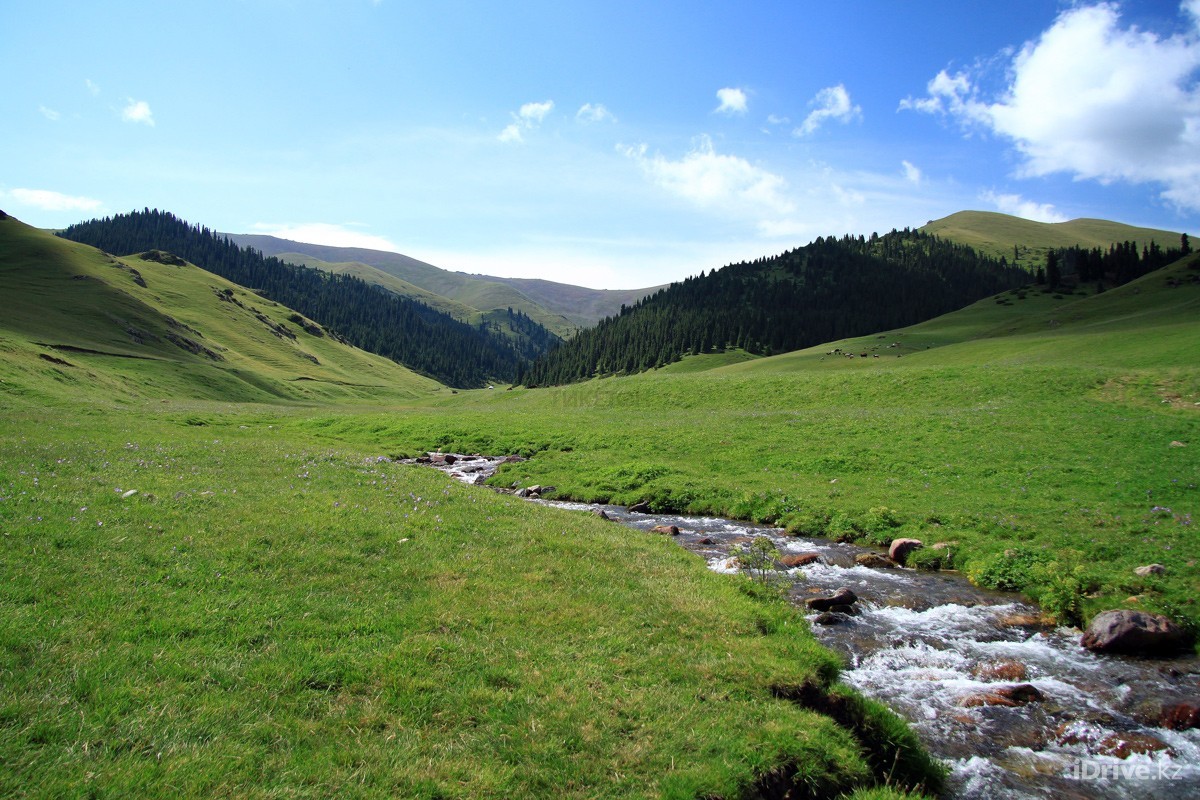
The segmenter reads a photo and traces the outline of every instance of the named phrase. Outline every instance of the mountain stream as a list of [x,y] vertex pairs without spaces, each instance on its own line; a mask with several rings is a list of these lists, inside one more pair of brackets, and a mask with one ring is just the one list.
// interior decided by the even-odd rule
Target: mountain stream
[[[1039,610],[1016,595],[979,589],[957,573],[861,567],[854,559],[871,548],[792,536],[779,529],[716,518],[636,513],[622,507],[535,500],[558,508],[592,512],[600,508],[613,521],[647,532],[656,526],[677,526],[675,541],[722,574],[740,571],[734,550],[760,536],[769,537],[781,554],[815,554],[813,563],[789,569],[777,563],[776,580],[789,580],[788,598],[805,612],[818,639],[845,659],[843,680],[906,718],[930,751],[945,762],[950,772],[946,798],[1150,798],[1169,800],[1200,797],[1200,728],[1178,731],[1159,726],[1164,708],[1200,702],[1200,658],[1149,659],[1094,654],[1079,646],[1080,631],[1041,624]],[[461,481],[481,484],[504,460],[457,455],[451,463],[432,464]],[[844,586],[858,596],[853,613],[812,613],[804,605],[808,597],[827,596]]]

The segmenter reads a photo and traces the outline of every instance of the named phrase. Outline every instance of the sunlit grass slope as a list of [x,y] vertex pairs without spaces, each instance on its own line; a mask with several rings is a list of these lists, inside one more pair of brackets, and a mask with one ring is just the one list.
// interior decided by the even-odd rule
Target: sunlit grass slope
[[[922,325],[692,374],[654,373],[551,389],[466,393],[443,406],[397,419],[329,417],[302,422],[311,433],[329,438],[498,452],[516,449],[537,455],[497,476],[496,483],[554,484],[560,496],[627,503],[648,499],[658,507],[778,522],[791,530],[882,543],[900,535],[953,543],[951,563],[984,584],[1026,590],[1062,620],[1080,622],[1106,607],[1128,606],[1164,611],[1193,624],[1200,623],[1196,518],[1200,479],[1200,287],[1195,257],[1114,290],[1094,296],[1007,293]],[[1167,567],[1163,576],[1136,577],[1133,568],[1155,562]]]
[[1019,256],[1015,262],[1032,268],[1044,265],[1046,250],[1078,246],[1088,249],[1097,247],[1107,250],[1111,244],[1132,241],[1137,243],[1139,250],[1153,241],[1163,248],[1176,247],[1180,241],[1180,232],[1138,227],[1112,221],[1086,218],[1059,223],[1043,223],[994,212],[962,211],[929,223],[920,230],[967,245],[996,257],[1004,257],[1014,264],[1014,246],[1019,247]]
[[[8,305],[0,330],[0,795],[7,797],[737,798],[754,795],[767,782],[792,781],[804,795],[829,797],[882,783],[936,782],[939,774],[897,717],[833,684],[839,667],[795,611],[743,579],[714,574],[667,538],[637,533],[590,516],[557,511],[452,481],[426,468],[396,464],[390,456],[422,446],[450,408],[437,400],[528,397],[528,393],[484,392],[454,396],[394,365],[339,345],[284,310],[192,266],[112,257],[0,219],[0,278]],[[851,729],[787,699],[801,687],[835,693],[856,718]],[[412,415],[421,433],[397,438],[389,427]]]
[[439,385],[385,359],[349,347],[307,319],[192,265],[181,265],[132,256],[119,259],[89,247],[68,242],[9,218],[0,221],[0,280],[6,308],[0,323],[0,394],[113,399],[192,397],[236,402],[280,400],[310,402],[411,399],[439,389]]

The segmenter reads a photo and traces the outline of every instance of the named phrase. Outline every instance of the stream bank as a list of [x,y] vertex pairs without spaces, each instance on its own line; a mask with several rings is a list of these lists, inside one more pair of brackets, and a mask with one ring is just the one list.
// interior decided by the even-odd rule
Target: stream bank
[[[602,513],[613,521],[646,532],[658,528],[720,573],[740,572],[735,550],[764,536],[784,555],[802,556],[803,566],[775,565],[774,579],[789,581],[788,599],[805,612],[819,641],[844,656],[843,681],[886,705],[909,722],[930,752],[946,763],[951,772],[946,796],[962,798],[1153,798],[1173,800],[1200,796],[1200,728],[1172,729],[1195,719],[1171,719],[1172,710],[1200,704],[1200,660],[1191,655],[1155,660],[1092,653],[1079,646],[1080,631],[1043,625],[1039,610],[1016,595],[980,589],[958,574],[864,567],[854,559],[872,548],[788,535],[784,530],[723,519],[634,512],[624,507],[540,500],[533,501],[571,510]],[[505,459],[498,458],[442,456],[434,465],[466,483],[483,483]],[[851,613],[810,611],[805,601],[846,588],[857,597]]]

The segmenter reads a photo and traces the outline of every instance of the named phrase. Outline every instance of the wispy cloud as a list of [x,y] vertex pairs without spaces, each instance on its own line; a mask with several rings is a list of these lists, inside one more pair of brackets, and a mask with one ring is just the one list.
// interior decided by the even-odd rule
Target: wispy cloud
[[1057,223],[1067,221],[1067,217],[1057,211],[1053,204],[1043,203],[1027,200],[1016,194],[1002,194],[991,191],[985,191],[979,196],[983,201],[993,204],[1000,212],[1039,222]]
[[923,179],[923,174],[919,168],[907,160],[902,160],[901,164],[904,172],[905,179],[914,184],[919,185]]
[[787,183],[785,179],[740,157],[717,153],[709,136],[697,137],[692,149],[680,159],[672,160],[658,154],[650,156],[645,145],[621,148],[623,153],[637,162],[646,175],[657,185],[700,206],[737,210],[753,215],[790,213],[795,207],[785,194]]
[[83,196],[73,196],[50,190],[19,188],[8,190],[7,195],[21,205],[45,211],[95,211],[102,206],[101,201]]
[[524,140],[523,133],[537,128],[548,114],[553,110],[554,104],[552,100],[541,102],[531,102],[522,105],[517,113],[512,114],[513,122],[504,128],[498,137],[501,142],[520,142]]
[[39,105],[39,112],[47,119],[51,121],[55,121],[59,120],[61,116],[60,112],[42,105]]
[[904,99],[899,107],[956,118],[966,129],[981,128],[1008,138],[1023,159],[1017,174],[1025,178],[1066,172],[1078,179],[1162,184],[1164,198],[1182,208],[1200,211],[1200,87],[1193,78],[1200,65],[1200,0],[1187,0],[1180,9],[1188,28],[1167,38],[1121,23],[1119,6],[1107,3],[1069,8],[1045,32],[1006,59],[1004,88],[989,99],[979,87],[986,75],[964,71],[952,76],[944,70],[928,83],[926,97]]
[[616,117],[602,104],[585,103],[576,114],[576,120],[583,122],[617,122]]
[[794,132],[795,136],[806,136],[812,134],[828,121],[840,122],[844,124],[861,117],[862,112],[861,107],[853,104],[849,94],[843,84],[821,89],[809,104],[815,108]]
[[99,86],[90,79],[85,79],[84,84],[87,89],[91,95],[96,96],[100,94],[101,90]]
[[716,94],[720,104],[714,109],[714,113],[729,115],[742,115],[746,113],[748,108],[748,97],[743,89],[727,87],[719,89]]
[[399,248],[385,237],[369,234],[355,228],[355,224],[317,223],[256,223],[251,226],[253,232],[298,242],[338,247],[350,247],[399,252]]
[[137,101],[132,98],[128,98],[126,106],[121,110],[121,119],[127,122],[143,124],[153,127],[155,123],[151,109],[146,101]]

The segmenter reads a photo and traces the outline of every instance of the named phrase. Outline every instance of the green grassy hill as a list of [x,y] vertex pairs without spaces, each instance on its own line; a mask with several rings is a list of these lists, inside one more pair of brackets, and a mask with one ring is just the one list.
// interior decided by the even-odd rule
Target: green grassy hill
[[6,308],[0,327],[0,345],[7,370],[0,392],[105,397],[188,397],[240,402],[288,401],[313,402],[411,399],[439,389],[439,385],[389,361],[342,344],[314,323],[237,285],[185,263],[165,263],[134,256],[119,259],[95,249],[55,237],[10,218],[0,221],[0,277]]
[[1144,228],[1105,220],[1079,219],[1061,223],[1042,223],[1000,213],[979,211],[963,211],[926,224],[920,230],[967,245],[997,258],[1004,257],[1013,264],[1015,247],[1019,256],[1015,263],[1032,269],[1044,265],[1046,252],[1051,249],[1066,248],[1078,245],[1086,249],[1098,247],[1104,249],[1115,243],[1135,241],[1139,249],[1153,241],[1165,248],[1179,246],[1181,232]]

